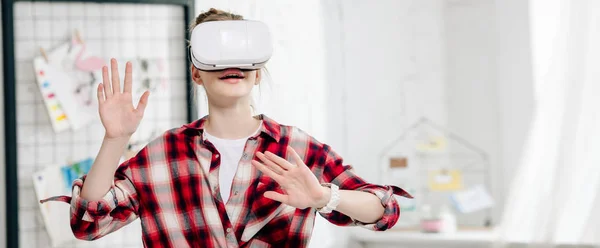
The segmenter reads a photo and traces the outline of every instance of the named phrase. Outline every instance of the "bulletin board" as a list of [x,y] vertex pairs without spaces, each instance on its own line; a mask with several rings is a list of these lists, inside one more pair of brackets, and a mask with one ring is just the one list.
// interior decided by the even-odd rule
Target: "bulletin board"
[[[140,222],[135,222],[97,241],[75,241],[56,244],[51,231],[59,227],[48,226],[47,217],[42,216],[42,206],[38,202],[41,187],[35,182],[36,175],[49,175],[55,172],[63,179],[54,182],[65,185],[86,171],[100,148],[104,133],[94,101],[96,86],[102,80],[98,65],[102,62],[108,64],[109,59],[115,57],[119,62],[121,79],[124,75],[125,61],[133,61],[134,87],[134,105],[145,89],[152,93],[143,119],[129,146],[129,153],[124,153],[123,159],[166,130],[180,126],[197,118],[197,107],[194,101],[187,54],[188,25],[194,14],[193,0],[135,0],[81,1],[60,0],[34,1],[2,0],[2,9],[4,92],[6,175],[7,247],[142,247]],[[58,202],[67,213],[70,206]]]

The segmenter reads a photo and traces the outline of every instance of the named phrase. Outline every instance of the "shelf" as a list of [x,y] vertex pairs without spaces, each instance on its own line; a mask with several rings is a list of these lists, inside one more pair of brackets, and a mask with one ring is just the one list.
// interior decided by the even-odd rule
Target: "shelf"
[[461,229],[454,233],[442,234],[444,233],[424,233],[414,229],[393,229],[382,232],[377,232],[361,228],[353,228],[350,233],[353,240],[366,243],[391,243],[402,244],[425,243],[431,244],[438,243],[443,243],[448,244],[452,243],[461,244],[471,244],[475,243],[484,244],[491,244],[494,239],[494,232],[490,229]]

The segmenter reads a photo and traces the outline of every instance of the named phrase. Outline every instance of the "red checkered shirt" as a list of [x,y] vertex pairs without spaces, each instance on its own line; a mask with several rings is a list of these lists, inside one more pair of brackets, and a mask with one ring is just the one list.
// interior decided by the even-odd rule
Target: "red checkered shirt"
[[[71,204],[71,226],[74,234],[78,239],[92,240],[101,238],[140,217],[143,233],[142,237],[145,247],[306,247],[309,242],[317,213],[335,225],[344,226],[360,226],[376,231],[382,231],[391,227],[397,222],[400,213],[399,206],[392,194],[412,198],[407,192],[395,186],[386,186],[370,184],[354,173],[351,166],[343,164],[342,158],[327,145],[322,143],[296,127],[281,125],[263,115],[259,115],[263,122],[260,132],[248,139],[232,185],[230,199],[225,204],[221,199],[218,182],[218,174],[220,161],[219,154],[211,143],[203,138],[203,128],[206,117],[178,128],[170,130],[151,142],[135,156],[119,166],[115,174],[114,184],[103,198],[97,201],[88,201],[79,195],[86,176],[74,181],[72,196],[59,196],[45,200],[63,201]],[[365,191],[374,194],[380,198],[385,210],[382,218],[375,223],[361,223],[337,211],[327,214],[322,214],[311,208],[301,210],[264,197],[263,192],[272,190],[282,192],[275,181],[260,172],[250,163],[257,151],[269,151],[291,161],[286,154],[286,146],[291,146],[323,184],[330,183],[338,185],[340,189]],[[202,164],[210,164],[209,172],[204,170]]]

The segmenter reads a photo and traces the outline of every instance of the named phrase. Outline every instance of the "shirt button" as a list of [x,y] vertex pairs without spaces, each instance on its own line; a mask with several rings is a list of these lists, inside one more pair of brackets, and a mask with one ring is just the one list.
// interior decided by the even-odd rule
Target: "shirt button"
[[234,195],[238,195],[238,191],[236,191],[235,190]]
[[227,232],[229,233],[233,231],[232,230],[231,228],[227,228]]

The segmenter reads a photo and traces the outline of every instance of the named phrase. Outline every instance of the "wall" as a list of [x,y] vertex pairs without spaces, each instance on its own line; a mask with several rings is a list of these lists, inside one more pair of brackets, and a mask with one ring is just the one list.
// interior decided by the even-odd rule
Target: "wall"
[[[327,103],[328,109],[327,134],[334,147],[344,158],[346,163],[352,165],[361,176],[369,181],[378,182],[381,178],[379,163],[383,149],[399,136],[406,128],[423,115],[442,124],[446,124],[444,72],[444,58],[442,14],[443,0],[413,1],[384,0],[376,2],[355,0],[353,1],[335,1],[324,3],[325,29],[325,38],[327,42]],[[335,235],[337,242],[342,242],[348,235],[348,229],[331,226],[326,230]],[[319,247],[346,247],[345,243],[336,245]]]
[[508,186],[512,179],[516,168],[519,164],[522,150],[532,117],[534,108],[532,67],[531,60],[529,5],[529,1],[513,0],[496,0],[495,5],[496,27],[496,67],[497,95],[499,102],[499,117],[500,129],[498,134],[500,138],[499,142],[500,146],[499,152],[500,172],[503,176],[503,183]]
[[356,167],[357,172],[370,181],[380,180],[380,176],[376,167],[383,149],[399,136],[405,129],[423,115],[442,124],[446,124],[446,87],[444,83],[444,56],[442,14],[444,1],[438,0],[416,1],[404,1],[388,0],[375,3],[365,1],[343,1],[342,7],[343,17],[343,28],[339,31],[344,33],[343,47],[344,55],[343,86],[340,90],[345,94],[343,105],[346,115],[344,119],[345,131],[345,158]]
[[528,1],[512,0],[447,0],[445,4],[444,23],[446,62],[446,79],[448,122],[448,127],[455,132],[487,152],[490,157],[490,175],[493,193],[496,197],[497,204],[493,214],[497,224],[502,211],[507,188],[513,176],[513,172],[520,161],[521,150],[527,133],[533,109],[531,65],[529,39]]
[[[444,23],[446,61],[445,65],[446,73],[448,128],[461,137],[487,153],[489,157],[488,176],[492,183],[490,191],[500,196],[502,186],[499,156],[500,142],[501,138],[499,134],[500,125],[499,104],[497,91],[496,66],[494,4],[494,0],[455,0],[445,2]],[[486,217],[487,212],[474,213],[469,222],[479,220]],[[498,206],[502,206],[502,200],[498,198]],[[497,213],[493,215],[498,220]],[[480,225],[482,223],[469,223]]]

